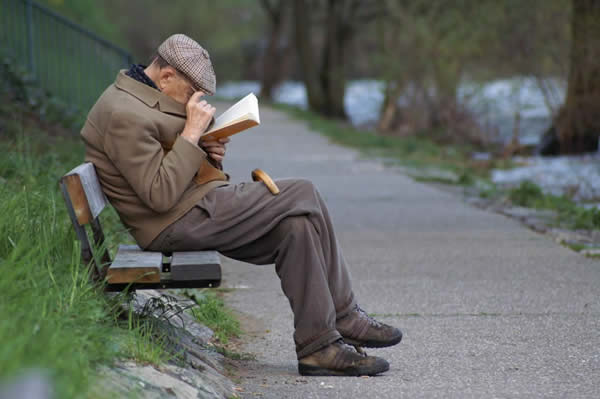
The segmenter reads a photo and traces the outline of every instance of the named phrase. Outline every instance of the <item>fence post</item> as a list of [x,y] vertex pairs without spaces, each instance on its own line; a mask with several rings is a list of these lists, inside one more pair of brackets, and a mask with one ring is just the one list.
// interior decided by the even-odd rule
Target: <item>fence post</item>
[[28,57],[28,61],[30,72],[35,75],[35,68],[33,34],[33,25],[32,10],[33,6],[31,0],[25,0],[25,9],[26,25],[27,37]]

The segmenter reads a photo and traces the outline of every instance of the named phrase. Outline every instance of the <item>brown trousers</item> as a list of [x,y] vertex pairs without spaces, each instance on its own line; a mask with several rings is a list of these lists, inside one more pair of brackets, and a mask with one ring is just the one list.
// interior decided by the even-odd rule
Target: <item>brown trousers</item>
[[276,196],[272,195],[262,182],[243,183],[216,188],[208,193],[199,203],[180,219],[163,231],[147,249],[157,251],[216,250],[228,257],[249,263],[261,265],[274,263],[283,291],[290,303],[294,316],[294,337],[298,359],[306,356],[335,341],[341,337],[336,328],[336,320],[349,312],[355,304],[348,270],[334,234],[332,223],[325,203],[311,181],[295,179],[285,179],[276,182],[281,192]]

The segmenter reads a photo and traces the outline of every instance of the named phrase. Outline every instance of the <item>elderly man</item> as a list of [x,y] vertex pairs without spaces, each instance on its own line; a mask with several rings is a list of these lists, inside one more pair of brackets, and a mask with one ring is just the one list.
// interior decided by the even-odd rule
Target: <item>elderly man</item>
[[228,140],[198,142],[214,116],[215,108],[200,98],[215,93],[216,80],[208,52],[192,39],[177,33],[161,44],[153,61],[148,67],[133,65],[129,70],[120,72],[90,111],[81,133],[86,146],[86,159],[95,165],[103,190],[141,248],[157,251],[176,251],[214,249],[231,258],[255,264],[274,264],[284,293],[289,300],[294,316],[294,332],[299,372],[304,375],[374,375],[390,369],[386,360],[357,351],[346,343],[359,347],[384,347],[398,344],[402,336],[400,330],[375,321],[357,306],[345,262],[337,242],[327,207],[316,188],[309,181],[292,179],[279,180],[280,195],[273,196],[262,183],[229,184],[221,165]]

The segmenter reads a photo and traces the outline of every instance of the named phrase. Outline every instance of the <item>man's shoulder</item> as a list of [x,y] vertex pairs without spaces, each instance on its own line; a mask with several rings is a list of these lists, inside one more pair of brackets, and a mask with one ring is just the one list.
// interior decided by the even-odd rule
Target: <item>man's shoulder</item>
[[86,143],[98,146],[102,143],[107,134],[110,135],[111,125],[116,121],[127,124],[139,126],[149,122],[145,116],[146,114],[145,109],[148,108],[145,104],[130,94],[111,84],[101,95],[89,112],[80,134]]
[[138,115],[144,111],[149,109],[150,107],[140,100],[131,94],[125,91],[120,89],[113,83],[101,95],[95,105],[91,109],[90,114],[95,113],[113,113]]
[[122,120],[130,120],[137,123],[143,123],[148,120],[149,113],[151,109],[150,107],[131,94],[116,87],[115,84],[111,84],[102,94],[94,105],[89,111],[86,124],[92,124],[99,130],[106,131],[111,120],[115,118]]

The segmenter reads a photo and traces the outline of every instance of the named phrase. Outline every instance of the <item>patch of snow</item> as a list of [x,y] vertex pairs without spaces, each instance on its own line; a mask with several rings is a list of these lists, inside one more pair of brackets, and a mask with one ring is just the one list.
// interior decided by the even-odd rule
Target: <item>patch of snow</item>
[[349,117],[352,124],[358,126],[375,123],[379,117],[380,112],[384,99],[384,82],[376,80],[356,80],[348,83],[346,90],[344,101],[346,113]]
[[492,154],[488,152],[473,152],[472,154],[472,158],[473,160],[482,161],[486,161],[491,159],[492,158]]
[[[464,100],[473,109],[477,109],[484,105],[491,105],[495,112],[512,117],[518,110],[523,118],[550,118],[550,111],[543,93],[536,79],[529,77],[516,77],[508,79],[497,80],[482,84],[467,83],[460,86],[458,92],[459,98]],[[565,90],[564,83],[557,79],[548,79],[544,81],[550,92],[556,94],[548,99],[552,108],[558,107],[563,102]]]
[[509,170],[493,170],[492,175],[492,181],[500,185],[515,186],[526,180],[532,181],[541,187],[544,192],[556,195],[567,195],[578,201],[600,201],[600,154],[590,154],[581,156],[564,156],[552,158],[534,157],[524,158],[520,157],[513,159],[517,162],[522,162],[526,165]]
[[294,81],[285,81],[274,90],[273,95],[275,101],[280,103],[297,106],[303,109],[307,109],[308,105],[306,90],[304,85],[302,82]]
[[477,115],[479,122],[496,130],[498,135],[497,140],[504,143],[511,139],[514,131],[516,114],[520,113],[519,129],[520,143],[528,145],[534,145],[538,143],[542,135],[549,127],[552,116],[552,110],[558,108],[563,101],[566,90],[565,83],[558,79],[544,79],[543,83],[547,89],[548,97],[545,97],[537,79],[532,77],[516,77],[509,79],[496,80],[483,84],[466,83],[460,86],[458,92],[459,100],[463,102]]

